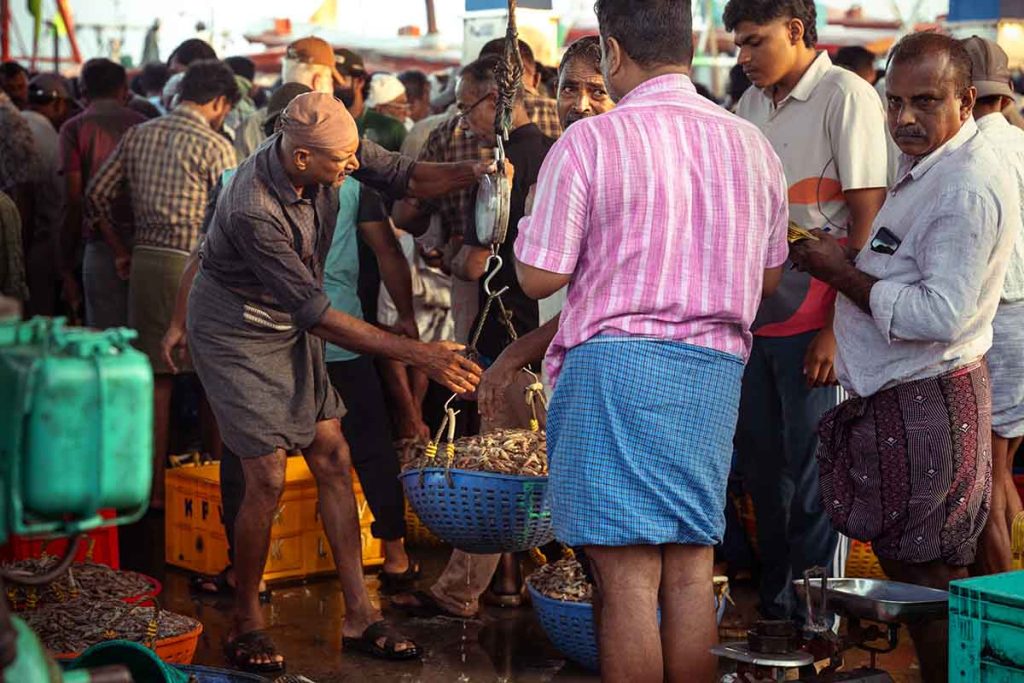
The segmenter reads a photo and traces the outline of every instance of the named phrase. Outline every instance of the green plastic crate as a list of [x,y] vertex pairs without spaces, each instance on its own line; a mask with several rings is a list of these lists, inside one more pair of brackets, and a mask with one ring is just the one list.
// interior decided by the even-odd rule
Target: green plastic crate
[[117,510],[116,524],[137,520],[147,508],[152,476],[153,376],[147,357],[129,345],[137,333],[123,328],[100,332],[66,326],[63,319],[36,318],[30,321],[0,320],[0,544],[11,533],[26,536],[77,534],[112,522],[101,517],[98,511],[105,508]]
[[949,593],[949,681],[959,683],[1024,683],[1024,571],[1020,571],[951,582]]

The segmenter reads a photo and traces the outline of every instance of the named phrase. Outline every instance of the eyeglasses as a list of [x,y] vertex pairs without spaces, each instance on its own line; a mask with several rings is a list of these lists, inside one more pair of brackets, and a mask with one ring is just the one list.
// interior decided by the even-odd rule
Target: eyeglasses
[[461,105],[457,105],[457,116],[461,119],[467,118],[476,107],[489,98],[492,97],[493,93],[488,93],[480,98],[469,107],[464,109]]

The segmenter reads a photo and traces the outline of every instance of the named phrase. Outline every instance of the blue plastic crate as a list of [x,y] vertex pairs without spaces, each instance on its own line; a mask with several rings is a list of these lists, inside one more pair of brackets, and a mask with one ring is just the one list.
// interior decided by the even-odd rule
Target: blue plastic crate
[[[441,468],[407,471],[400,476],[406,497],[422,522],[442,540],[463,551],[480,554],[524,551],[544,545],[554,539],[550,510],[545,501],[547,477],[519,476]],[[446,472],[451,476],[450,484]]]
[[1024,683],[1024,571],[967,579],[951,583],[949,593],[949,681],[957,683]]
[[[543,595],[527,581],[527,585],[538,620],[552,644],[567,658],[591,671],[599,671],[599,655],[591,603],[585,603],[556,600]],[[716,596],[716,620],[720,624],[724,614],[726,601]]]

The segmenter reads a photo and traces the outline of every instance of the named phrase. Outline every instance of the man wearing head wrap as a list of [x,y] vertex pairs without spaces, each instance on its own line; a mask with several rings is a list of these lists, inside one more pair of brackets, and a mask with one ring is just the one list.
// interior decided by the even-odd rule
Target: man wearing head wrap
[[283,668],[284,660],[264,631],[257,590],[267,555],[273,514],[284,483],[286,454],[301,449],[318,484],[321,513],[346,602],[342,646],[389,660],[419,657],[419,647],[387,624],[369,600],[362,577],[360,532],[352,487],[350,454],[338,422],[346,410],[329,382],[324,359],[324,340],[355,351],[396,358],[417,366],[456,392],[475,389],[481,371],[452,344],[426,344],[388,333],[332,308],[323,290],[323,272],[338,209],[338,187],[360,167],[356,124],[340,102],[324,92],[296,96],[281,115],[280,130],[240,166],[221,194],[200,252],[200,266],[193,282],[183,277],[183,289],[191,287],[187,316],[188,344],[227,447],[241,458],[246,487],[235,525],[236,605],[234,623],[225,653],[236,667],[269,673]]
[[358,118],[357,123],[361,136],[373,141],[390,151],[399,151],[407,133],[405,122],[409,116],[409,105],[404,85],[395,75],[387,73],[377,73],[369,80],[366,102],[366,109],[362,117]]

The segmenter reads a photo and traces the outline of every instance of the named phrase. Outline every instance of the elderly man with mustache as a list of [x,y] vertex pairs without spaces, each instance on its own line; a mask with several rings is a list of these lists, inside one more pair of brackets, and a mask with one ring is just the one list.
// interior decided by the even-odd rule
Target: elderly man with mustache
[[[886,79],[889,130],[902,152],[900,173],[872,227],[870,242],[857,254],[850,253],[828,234],[816,230],[817,239],[798,242],[790,253],[797,265],[840,291],[836,310],[837,376],[854,397],[823,416],[819,455],[822,500],[836,528],[849,536],[870,542],[891,579],[946,589],[950,580],[966,577],[989,511],[991,491],[991,391],[984,356],[992,344],[994,320],[1014,240],[1021,227],[1018,192],[1005,175],[991,172],[1003,164],[971,116],[976,99],[970,57],[960,42],[938,34],[913,34],[900,41],[892,51]],[[911,627],[925,681],[945,680],[947,649],[945,620]]]

